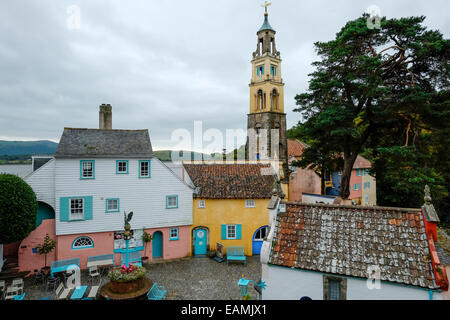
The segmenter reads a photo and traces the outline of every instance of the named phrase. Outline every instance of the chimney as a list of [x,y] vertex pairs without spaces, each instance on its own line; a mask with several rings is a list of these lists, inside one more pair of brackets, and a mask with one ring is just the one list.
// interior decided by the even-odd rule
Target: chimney
[[102,104],[101,106],[100,104],[99,119],[99,129],[104,130],[111,130],[112,128],[112,108],[110,104]]

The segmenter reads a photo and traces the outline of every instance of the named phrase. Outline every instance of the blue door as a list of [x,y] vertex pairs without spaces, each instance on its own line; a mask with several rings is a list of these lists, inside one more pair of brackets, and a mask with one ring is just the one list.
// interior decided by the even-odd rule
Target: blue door
[[194,232],[194,239],[195,237],[194,246],[194,254],[197,255],[206,255],[207,251],[207,230],[205,229],[196,229]]
[[252,252],[253,255],[259,255],[261,250],[261,248],[265,237],[266,238],[268,236],[269,228],[268,226],[264,226],[260,228],[255,232],[253,237]]
[[152,247],[152,257],[154,258],[158,258],[162,257],[163,249],[163,242],[162,233],[159,231],[158,231],[153,234]]

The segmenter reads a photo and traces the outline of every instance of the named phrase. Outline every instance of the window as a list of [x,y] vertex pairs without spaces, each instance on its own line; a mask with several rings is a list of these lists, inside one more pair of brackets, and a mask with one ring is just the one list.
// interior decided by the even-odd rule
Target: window
[[70,220],[83,219],[84,215],[84,202],[83,198],[73,198],[75,199],[70,199]]
[[236,225],[227,225],[227,239],[236,239]]
[[347,286],[347,280],[344,278],[335,277],[327,276],[323,275],[323,296],[324,300],[346,300]]
[[365,204],[368,205],[369,203],[369,196],[367,193],[365,196]]
[[94,247],[94,243],[92,239],[88,237],[84,236],[82,236],[75,239],[72,244],[72,249],[79,249],[92,248]]
[[171,196],[166,196],[166,208],[170,209],[171,208],[178,208],[178,196],[176,195],[169,195]]
[[370,182],[365,182],[364,185],[364,189],[370,189]]
[[120,211],[119,206],[119,199],[106,199],[106,212],[118,212]]
[[277,66],[273,65],[271,65],[271,75],[273,76],[277,76]]
[[119,174],[128,174],[128,160],[117,160],[116,163],[116,173]]
[[94,172],[95,164],[94,160],[81,160],[80,163],[80,179],[94,179]]
[[269,227],[267,226],[261,227],[263,228],[258,229],[255,235],[254,240],[258,240],[261,241],[267,238],[269,231]]
[[263,78],[262,77],[264,73],[264,65],[260,65],[262,66],[257,66],[257,75],[259,78]]
[[177,228],[170,228],[170,240],[179,240],[179,229]]
[[150,160],[140,160],[139,163],[139,177],[142,178],[150,178]]
[[354,190],[356,191],[357,190],[361,190],[361,184],[354,184]]
[[245,207],[248,208],[255,208],[255,200],[253,199],[246,199],[245,202]]
[[205,208],[205,200],[199,200],[198,203],[198,208]]
[[329,280],[329,284],[328,288],[329,292],[329,300],[340,300],[340,281],[333,280]]

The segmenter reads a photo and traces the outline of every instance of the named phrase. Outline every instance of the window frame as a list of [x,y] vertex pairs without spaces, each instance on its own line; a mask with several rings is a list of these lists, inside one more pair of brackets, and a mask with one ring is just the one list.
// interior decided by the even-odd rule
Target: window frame
[[[128,174],[129,172],[129,161],[127,160],[116,160],[116,174]],[[121,161],[126,163],[126,171],[121,171],[119,170]]]
[[[178,195],[166,195],[166,209],[174,209],[178,208]],[[176,205],[174,206],[169,206],[169,198],[171,197],[175,197],[176,199]]]
[[[84,220],[85,210],[85,203],[84,198],[81,197],[81,198],[74,197],[69,199],[69,221]],[[73,213],[72,210],[80,210],[80,208],[72,208],[72,201],[76,201],[77,200],[81,200],[81,213]],[[76,215],[76,217],[73,217],[73,215]]]
[[336,276],[323,275],[323,299],[326,300],[330,300],[330,281],[338,282],[339,284],[339,300],[347,300],[347,280],[346,278],[334,277]]
[[[120,199],[118,198],[107,198],[109,199],[105,199],[105,212],[107,213],[116,212],[120,212]],[[115,209],[109,210],[108,203],[108,201],[117,201],[117,209]]]
[[[80,180],[90,180],[95,179],[95,160],[80,160]],[[86,163],[92,163],[92,176],[84,176],[84,170],[83,165]]]
[[[255,199],[245,199],[245,208],[256,208],[256,203]],[[252,201],[253,204],[251,205],[249,205],[248,201]]]
[[[170,228],[169,231],[169,240],[179,240],[179,228],[177,227],[173,228]],[[176,236],[172,236],[172,231],[176,231]]]
[[[72,249],[75,250],[86,249],[90,248],[94,248],[94,242],[91,237],[85,236],[78,236],[72,243]],[[75,245],[78,240],[83,239],[81,238],[90,239],[88,240],[92,243],[89,245],[80,247],[76,247]]]
[[[205,200],[201,199],[202,200],[198,200],[198,208],[203,209],[206,207],[206,204]],[[202,203],[203,205],[200,204]]]
[[[226,227],[226,239],[229,240],[236,240],[237,238],[237,225],[235,224],[227,224]],[[234,227],[234,237],[229,236],[230,228]]]
[[[151,178],[151,160],[139,160],[139,178]],[[142,164],[144,163],[148,163],[148,175],[142,175]]]

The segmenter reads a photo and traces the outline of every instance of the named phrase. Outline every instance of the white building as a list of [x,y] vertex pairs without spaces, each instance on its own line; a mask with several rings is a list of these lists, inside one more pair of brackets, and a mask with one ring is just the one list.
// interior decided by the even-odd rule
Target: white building
[[[277,206],[271,210],[271,229],[261,251],[262,278],[268,286],[262,293],[262,298],[268,300],[297,300],[301,299],[326,300],[387,300],[442,299],[442,292],[448,289],[448,282],[445,269],[440,267],[433,243],[433,220],[424,214],[425,209],[412,209],[344,206],[324,204],[281,203],[283,207]],[[445,271],[442,275],[440,269]]]
[[[19,268],[29,270],[39,257],[33,251],[38,240],[46,233],[53,235],[57,242],[54,259],[58,260],[79,257],[83,268],[88,256],[116,253],[116,262],[120,263],[120,254],[123,247],[124,212],[133,212],[131,224],[134,235],[130,246],[150,259],[159,258],[167,259],[188,256],[190,252],[190,227],[192,223],[192,209],[193,189],[157,158],[153,154],[148,130],[111,130],[111,123],[102,124],[102,119],[109,119],[101,114],[108,111],[107,106],[101,105],[100,129],[85,129],[65,128],[53,158],[24,179],[34,190],[40,203],[54,210],[54,223],[51,227],[47,221],[51,216],[41,219],[47,222],[39,226],[42,230],[37,230],[22,242],[19,252]],[[153,236],[153,241],[144,249],[142,238],[144,230]]]

